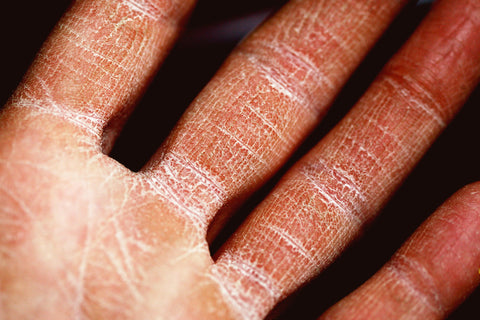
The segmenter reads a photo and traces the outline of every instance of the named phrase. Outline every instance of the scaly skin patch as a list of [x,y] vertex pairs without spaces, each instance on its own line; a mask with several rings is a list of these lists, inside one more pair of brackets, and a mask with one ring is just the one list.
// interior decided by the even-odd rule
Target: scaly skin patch
[[[172,45],[182,23],[191,9],[194,1],[172,0],[77,0],[54,30],[22,83],[0,115],[0,319],[9,319],[196,319],[261,319],[282,299],[329,265],[373,218],[459,108],[480,77],[478,25],[480,21],[479,1],[443,0],[409,42],[388,65],[363,98],[329,135],[298,162],[220,251],[215,262],[211,258],[206,240],[208,228],[218,212],[249,196],[280,168],[322,117],[353,70],[406,1],[356,0],[340,1],[294,0],[240,46],[187,112],[162,148],[138,174],[130,171],[106,155],[130,111]],[[416,250],[405,250],[387,269],[389,279],[395,279],[395,292],[404,294],[402,306],[422,296],[425,308],[440,316],[458,303],[451,291],[460,296],[476,283],[457,274],[453,265],[444,264],[437,275]],[[452,220],[473,225],[475,215],[458,216],[436,226],[450,234],[460,235]],[[462,250],[462,259],[476,275],[479,246],[469,246],[474,255]],[[435,280],[441,272],[456,275],[445,292],[439,290]],[[477,227],[466,237],[477,243]],[[430,254],[438,248],[426,241]],[[449,261],[457,261],[445,250]]]

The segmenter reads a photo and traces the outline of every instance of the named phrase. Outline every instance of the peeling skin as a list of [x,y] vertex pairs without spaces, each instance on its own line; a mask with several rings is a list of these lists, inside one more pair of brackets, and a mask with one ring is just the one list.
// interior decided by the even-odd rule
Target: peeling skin
[[[112,140],[102,142],[107,152],[127,115],[142,93],[177,36],[180,22],[189,11],[192,1],[183,1],[181,5],[174,1],[112,1],[108,0],[96,1],[76,1],[76,2],[60,21],[43,47],[20,86],[7,105],[11,108],[23,108],[34,109],[39,113],[59,117],[86,130],[91,134],[92,144],[98,145],[106,126],[113,126],[106,138]],[[112,123],[111,118],[117,119]]]
[[[75,2],[53,31],[27,75],[0,115],[0,319],[110,319],[262,319],[280,300],[327,267],[373,218],[459,108],[480,77],[478,26],[480,22],[478,2],[463,0],[442,0],[418,32],[390,63],[354,109],[307,156],[296,164],[212,260],[205,235],[217,213],[235,200],[246,198],[279,168],[320,120],[342,85],[406,1],[349,0],[345,1],[294,0],[240,45],[186,113],[170,137],[143,170],[135,174],[106,155],[127,116],[171,46],[183,21],[192,9],[193,1],[167,0],[87,0]],[[408,305],[415,314],[444,315],[478,284],[478,212],[480,207],[478,185],[470,186],[448,202],[380,274],[390,286],[373,285],[374,291],[391,290],[402,297],[400,309]],[[441,248],[432,243],[439,229],[447,244]],[[368,287],[359,296],[374,301]],[[473,226],[463,233],[456,226]],[[352,297],[352,309],[361,299]],[[451,253],[459,251],[460,260]]]
[[[453,22],[444,30],[451,38],[431,43],[426,40],[436,34],[436,23],[447,20],[462,21],[468,14],[460,8],[452,11],[445,2],[424,23],[406,45],[386,67],[367,93],[344,119],[315,147],[287,173],[277,187],[252,214],[225,246],[218,256],[216,270],[226,278],[222,285],[232,287],[226,291],[243,291],[237,303],[237,309],[244,309],[245,299],[251,298],[251,304],[260,309],[254,319],[262,319],[279,299],[274,299],[264,290],[258,295],[251,294],[251,288],[260,286],[257,276],[241,274],[247,279],[240,283],[232,281],[239,276],[239,271],[231,266],[230,257],[234,257],[257,272],[268,273],[276,286],[282,288],[279,298],[284,298],[308,279],[329,265],[375,216],[441,131],[459,109],[468,95],[458,93],[466,87],[475,88],[480,69],[463,60],[466,52],[479,52],[480,41],[474,39],[476,31],[473,24],[460,23],[461,29]],[[447,47],[451,50],[444,60],[435,62],[441,67],[432,69],[429,62],[438,58],[438,52],[442,52]],[[416,61],[417,54],[424,63],[411,68],[411,61]],[[404,278],[404,289],[416,290],[410,286],[408,278]],[[393,81],[393,75],[402,74],[401,81]],[[438,78],[440,85],[430,88],[426,83],[436,83]],[[428,300],[434,309],[438,310],[435,300]],[[427,92],[419,96],[418,85]],[[474,16],[478,17],[479,12],[477,7]],[[446,92],[438,93],[438,87]],[[440,42],[443,47],[435,49]],[[450,75],[445,76],[446,69]]]
[[[167,154],[162,162],[161,166],[157,167],[156,171],[162,173],[162,180],[154,176],[147,179],[157,194],[164,197],[164,201],[169,202],[193,221],[201,230],[205,230],[208,224],[204,214],[214,208],[219,206],[226,201],[224,187],[205,171],[197,164],[192,162],[187,158],[172,152]],[[213,193],[209,190],[214,190],[215,197],[209,202],[200,201],[206,195]],[[191,195],[188,200],[184,198],[185,193]],[[194,185],[190,184],[194,181],[198,182]],[[145,172],[146,176],[149,173]]]
[[[151,160],[145,169],[152,172],[161,180],[165,179],[162,162],[169,153],[180,154],[198,166],[223,188],[227,203],[246,197],[262,185],[266,178],[273,175],[318,123],[347,79],[405,1],[392,1],[381,3],[377,1],[349,1],[345,3],[326,1],[292,1],[241,44],[231,55],[217,74],[192,104],[159,152]],[[205,203],[218,196],[215,189],[205,185],[206,193],[198,200]],[[220,203],[203,212],[206,222],[210,223],[215,213],[221,208]],[[190,180],[192,184],[198,185],[198,180]]]

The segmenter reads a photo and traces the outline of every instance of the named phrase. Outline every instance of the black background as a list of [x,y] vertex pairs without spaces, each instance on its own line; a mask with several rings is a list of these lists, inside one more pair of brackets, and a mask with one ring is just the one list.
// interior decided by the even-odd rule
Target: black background
[[[269,316],[273,319],[315,319],[323,310],[362,283],[381,267],[414,229],[450,195],[463,186],[480,179],[478,140],[480,136],[479,115],[480,90],[476,90],[461,112],[433,146],[385,209],[379,219],[371,225],[363,238],[352,246],[343,256],[318,278],[283,303]],[[137,171],[161,143],[183,111],[212,75],[239,39],[233,35],[232,39],[200,44],[191,40],[191,36],[207,26],[247,15],[253,12],[278,7],[284,0],[247,1],[201,0],[182,39],[167,60],[142,101],[127,124],[111,155],[129,168]],[[66,0],[51,0],[47,1],[3,1],[0,5],[0,68],[2,83],[0,87],[0,103],[3,104],[19,82],[39,47],[70,2]],[[350,80],[325,119],[295,156],[296,160],[317,141],[343,116],[359,97],[391,54],[399,47],[427,11],[429,6],[412,6],[408,7],[392,26]],[[214,251],[219,245],[272,186],[285,168],[240,211],[212,247]],[[480,295],[478,291],[457,311],[448,319],[479,319],[478,306]]]

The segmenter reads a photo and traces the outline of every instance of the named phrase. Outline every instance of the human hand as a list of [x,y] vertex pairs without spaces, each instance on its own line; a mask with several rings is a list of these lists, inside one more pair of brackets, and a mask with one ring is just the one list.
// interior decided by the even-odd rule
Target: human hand
[[[0,278],[2,318],[139,318],[192,319],[261,318],[279,301],[330,264],[376,214],[474,88],[478,75],[478,9],[472,1],[443,1],[349,115],[322,142],[294,167],[212,261],[205,238],[208,226],[217,212],[227,215],[276,171],[323,116],[336,93],[400,7],[401,1],[377,4],[373,1],[344,3],[305,1],[290,5],[241,45],[191,107],[160,151],[139,173],[133,173],[106,156],[128,112],[145,87],[177,32],[175,20],[137,6],[141,1],[79,1],[61,23],[2,114],[0,134],[0,175],[2,215]],[[390,318],[440,316],[452,310],[478,281],[478,198],[475,185],[463,190],[438,211],[401,253],[367,285],[333,308],[329,314],[363,310],[355,317],[375,318],[375,314],[395,313]],[[191,6],[185,1],[175,11],[180,18]]]

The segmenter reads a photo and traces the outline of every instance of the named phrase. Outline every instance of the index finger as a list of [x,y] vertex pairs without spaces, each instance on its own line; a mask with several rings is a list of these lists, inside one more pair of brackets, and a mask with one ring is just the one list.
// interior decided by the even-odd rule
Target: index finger
[[[103,147],[103,152],[108,152],[123,123],[153,76],[174,42],[187,16],[193,8],[195,0],[76,0],[58,23],[43,46],[17,90],[7,104],[3,115],[19,119],[42,117],[41,124],[46,120],[61,123],[63,130],[72,130],[87,138],[96,147]],[[47,131],[49,126],[42,125],[43,130]]]

